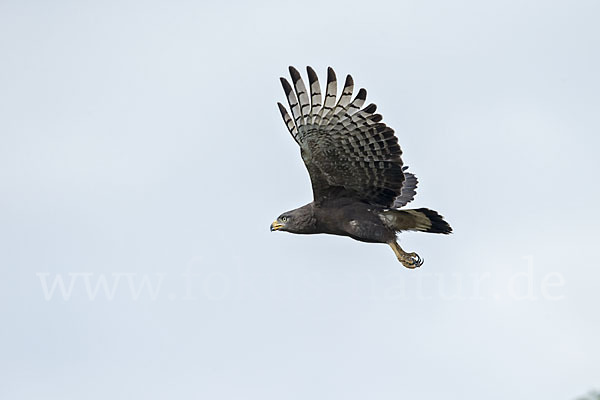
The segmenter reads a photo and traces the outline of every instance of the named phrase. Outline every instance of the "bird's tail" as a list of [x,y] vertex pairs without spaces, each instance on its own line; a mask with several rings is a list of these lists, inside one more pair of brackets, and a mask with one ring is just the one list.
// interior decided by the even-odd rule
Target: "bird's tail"
[[394,209],[390,209],[383,212],[383,217],[390,227],[396,231],[419,231],[433,233],[449,234],[453,230],[438,212],[425,208],[418,209],[398,210]]

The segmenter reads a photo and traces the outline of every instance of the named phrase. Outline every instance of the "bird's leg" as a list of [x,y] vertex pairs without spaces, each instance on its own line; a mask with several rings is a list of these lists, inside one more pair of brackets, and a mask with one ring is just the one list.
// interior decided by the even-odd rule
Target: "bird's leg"
[[400,262],[407,268],[412,269],[420,267],[423,263],[423,261],[415,252],[409,253],[405,252],[396,241],[388,243],[394,252]]

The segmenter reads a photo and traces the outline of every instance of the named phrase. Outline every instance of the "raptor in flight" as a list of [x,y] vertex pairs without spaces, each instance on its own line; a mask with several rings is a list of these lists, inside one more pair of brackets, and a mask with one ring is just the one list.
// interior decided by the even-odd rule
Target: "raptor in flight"
[[376,113],[376,107],[373,103],[363,108],[366,100],[366,90],[361,88],[353,99],[354,82],[351,76],[347,75],[341,95],[337,97],[337,81],[333,69],[328,69],[326,90],[323,97],[316,73],[311,67],[307,67],[309,82],[308,92],[298,70],[290,66],[291,84],[284,78],[280,78],[288,101],[291,116],[283,104],[277,103],[287,128],[300,148],[302,157],[310,176],[314,198],[313,202],[282,214],[270,226],[271,231],[279,230],[300,234],[314,234],[321,233],[348,236],[356,240],[373,243],[386,243],[392,248],[399,261],[407,268],[421,267],[423,261],[415,252],[405,252],[397,243],[397,233],[404,231],[417,231],[446,234],[452,233],[452,229],[439,213],[426,208],[412,209],[399,209],[414,199],[418,179],[403,166],[401,150],[393,130],[382,122],[382,116]]

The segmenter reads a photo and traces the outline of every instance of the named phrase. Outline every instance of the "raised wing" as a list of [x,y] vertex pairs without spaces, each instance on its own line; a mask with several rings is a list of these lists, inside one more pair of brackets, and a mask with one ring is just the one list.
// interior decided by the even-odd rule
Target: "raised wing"
[[402,189],[405,178],[402,166],[401,150],[393,130],[381,122],[382,118],[381,114],[375,114],[376,106],[371,104],[363,108],[366,98],[366,90],[361,88],[352,100],[354,84],[351,75],[347,76],[341,95],[337,98],[337,81],[333,69],[328,68],[327,83],[324,97],[322,93],[317,76],[312,67],[308,67],[309,93],[299,73],[295,68],[289,67],[293,86],[284,78],[280,78],[288,101],[292,117],[282,103],[277,103],[285,123],[292,136],[301,148],[301,154],[310,175],[315,203],[321,203],[335,198],[348,197],[372,204],[391,207],[398,196],[402,196]]

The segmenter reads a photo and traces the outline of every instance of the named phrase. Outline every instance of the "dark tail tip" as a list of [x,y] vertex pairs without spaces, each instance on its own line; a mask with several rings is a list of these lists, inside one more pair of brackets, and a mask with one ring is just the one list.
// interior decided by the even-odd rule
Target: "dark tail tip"
[[449,234],[453,231],[451,227],[443,218],[438,212],[425,208],[420,208],[420,209],[415,210],[424,213],[431,223],[431,227],[425,232],[445,234]]

